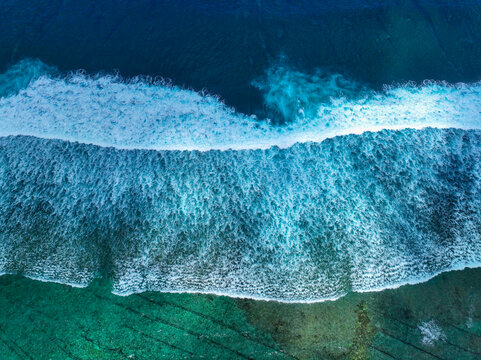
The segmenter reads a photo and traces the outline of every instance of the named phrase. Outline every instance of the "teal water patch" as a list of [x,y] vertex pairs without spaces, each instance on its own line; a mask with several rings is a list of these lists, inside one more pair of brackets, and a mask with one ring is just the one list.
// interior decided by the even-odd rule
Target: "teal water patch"
[[232,299],[212,296],[163,294],[149,293],[126,297],[113,296],[109,291],[108,284],[96,282],[86,289],[77,289],[55,284],[38,282],[17,277],[4,276],[0,278],[0,355],[3,360],[34,359],[133,359],[142,360],[165,359],[285,359],[293,358],[281,350],[270,335],[258,330],[249,324],[243,311],[237,307]]
[[14,65],[8,68],[4,73],[0,74],[0,98],[14,95],[26,88],[33,82],[37,81],[41,76],[53,75],[57,73],[56,67],[49,66],[37,59],[23,59]]
[[294,69],[287,64],[281,64],[287,61],[281,58],[280,64],[269,68],[264,76],[253,81],[252,85],[260,90],[263,94],[264,103],[268,110],[267,114],[272,113],[279,115],[273,118],[279,118],[286,123],[291,123],[299,119],[305,120],[319,118],[319,108],[335,102],[347,102],[367,98],[375,92],[365,85],[340,74],[336,74],[318,69],[310,74]]
[[287,149],[228,151],[157,151],[121,150],[68,142],[19,136],[0,139],[0,219],[1,223],[0,272],[24,274],[31,277],[86,286],[98,274],[105,274],[112,279],[115,293],[124,294],[149,290],[177,292],[203,292],[286,301],[315,301],[339,297],[351,290],[364,291],[423,281],[445,270],[479,265],[481,251],[480,194],[481,134],[477,131],[426,129],[381,132],[338,137],[319,143],[298,144]]
[[476,360],[481,353],[481,289],[477,285],[481,280],[481,269],[447,273],[422,284],[374,293],[350,294],[336,301],[311,304],[292,304],[234,299],[209,295],[148,293],[119,297],[111,294],[108,283],[98,280],[85,289],[72,288],[68,286],[34,281],[16,276],[0,276],[0,355],[4,360],[42,359],[133,359],[142,360],[173,359],[295,359],[356,360],[415,359]]

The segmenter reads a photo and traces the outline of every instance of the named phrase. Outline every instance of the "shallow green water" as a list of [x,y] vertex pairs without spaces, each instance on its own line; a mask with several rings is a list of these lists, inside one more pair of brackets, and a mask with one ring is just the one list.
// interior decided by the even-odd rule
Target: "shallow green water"
[[338,0],[308,1],[122,0],[112,1],[82,0],[5,0],[0,5],[0,273],[18,273],[66,283],[89,284],[99,273],[112,280],[96,280],[87,288],[80,289],[13,276],[0,276],[0,359],[28,359],[481,359],[481,270],[467,270],[441,275],[427,283],[374,293],[352,293],[336,301],[311,304],[286,304],[207,295],[146,293],[122,297],[111,295],[161,289],[209,291],[285,300],[323,299],[353,289],[371,289],[428,277],[461,264],[481,265],[481,2],[477,0]]
[[149,293],[120,297],[110,294],[108,285],[99,281],[84,289],[36,281],[16,276],[0,276],[0,349],[1,359],[248,359],[480,359],[481,352],[481,269],[469,269],[441,275],[426,283],[373,293],[351,294],[338,300],[312,304],[287,304],[236,299],[209,295]]

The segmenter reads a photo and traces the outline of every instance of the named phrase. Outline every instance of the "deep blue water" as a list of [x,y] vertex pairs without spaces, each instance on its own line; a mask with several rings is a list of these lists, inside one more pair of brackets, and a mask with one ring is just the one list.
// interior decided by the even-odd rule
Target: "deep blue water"
[[86,286],[96,275],[109,276],[115,291],[122,294],[144,290],[212,292],[289,301],[320,300],[341,295],[350,290],[371,290],[424,280],[440,272],[481,263],[480,185],[481,73],[481,3],[477,1],[226,1],[34,1],[3,1],[0,10],[0,273],[18,273],[42,279]]
[[[171,79],[173,84],[220,96],[226,103],[247,114],[266,115],[261,92],[252,85],[252,81],[263,76],[269,68],[282,64],[308,74],[321,70],[340,74],[379,88],[386,84],[410,81],[420,82],[426,79],[453,81],[478,81],[481,70],[481,50],[478,45],[481,40],[481,5],[479,1],[416,0],[412,1],[373,0],[273,1],[152,0],[118,1],[32,0],[26,7],[25,2],[10,0],[0,4],[0,68],[5,69],[25,57],[36,58],[65,72],[82,68],[90,73],[119,71],[122,76],[131,77],[141,74]],[[274,113],[266,114],[280,121],[286,120]]]

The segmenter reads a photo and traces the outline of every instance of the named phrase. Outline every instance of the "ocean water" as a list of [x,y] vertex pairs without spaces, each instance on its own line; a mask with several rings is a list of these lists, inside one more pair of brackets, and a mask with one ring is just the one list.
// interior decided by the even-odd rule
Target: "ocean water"
[[478,266],[480,262],[480,182],[481,136],[479,131],[429,129],[390,130],[338,137],[318,143],[297,144],[287,149],[208,151],[165,151],[125,150],[23,136],[2,137],[0,197],[2,223],[0,269],[2,273],[21,273],[31,277],[85,286],[97,275],[103,272],[112,279],[114,292],[120,294],[150,290],[184,292],[209,292],[229,295],[285,301],[312,301],[338,297],[351,290],[364,291],[424,280],[442,271],[468,266]]
[[150,292],[121,297],[110,294],[109,285],[97,280],[86,289],[73,288],[65,285],[40,282],[17,276],[0,276],[0,353],[3,359],[121,359],[127,357],[144,360],[155,359],[352,359],[434,359],[478,360],[481,352],[480,288],[472,285],[481,281],[481,269],[477,268],[443,274],[427,282],[374,293],[351,293],[341,299],[310,304],[286,304],[209,295]]
[[[372,302],[385,300],[386,289],[425,282],[441,273],[480,266],[481,260],[481,15],[480,1],[413,0],[408,2],[363,0],[278,2],[250,1],[54,1],[35,0],[27,4],[10,0],[0,4],[0,274],[4,274],[6,292],[29,283],[10,274],[85,288],[104,281],[96,299],[144,293],[182,293],[180,302],[199,299],[202,314],[210,295],[196,297],[185,293],[212,294],[251,300],[225,300],[245,315],[250,325],[275,337],[270,349],[288,345],[289,330],[271,329],[280,320],[269,313],[286,310],[285,322],[298,323],[300,303],[317,303],[346,296],[356,298],[359,327],[338,355],[322,353],[329,358],[365,359],[371,357],[376,332],[385,329],[383,321],[368,325],[362,292],[384,291],[379,295],[366,295]],[[459,340],[433,318],[420,316],[413,327],[423,348]],[[438,279],[434,283],[451,291],[448,303],[476,306],[451,289],[466,287],[464,276],[454,276],[447,285]],[[411,311],[413,304],[393,303],[386,307]],[[460,358],[457,353],[441,350],[442,359]],[[0,338],[10,350],[9,334],[0,329]],[[406,358],[403,348],[383,355]],[[462,347],[477,356],[478,342]],[[11,328],[8,315],[3,315],[0,325]],[[298,358],[316,358],[316,351],[309,352]],[[312,345],[294,344],[295,352]],[[35,291],[49,291],[51,285],[45,284]],[[408,312],[401,317],[411,325]]]
[[219,96],[228,104],[242,113],[264,115],[265,111],[261,92],[252,87],[252,81],[265,75],[267,69],[281,62],[307,74],[313,74],[319,69],[350,77],[379,89],[386,85],[411,81],[418,83],[428,79],[454,83],[480,81],[481,51],[477,45],[481,37],[481,7],[478,0],[417,0],[413,1],[377,0],[272,1],[238,0],[226,2],[213,0],[184,1],[158,0],[86,1],[32,0],[27,7],[17,0],[9,0],[2,3],[0,14],[0,66],[3,70],[25,58],[37,58],[63,72],[82,69],[91,74],[116,71],[128,78],[145,75],[170,79],[174,85]]
[[64,77],[57,75],[55,69],[37,60],[25,59],[2,74],[4,81],[0,91],[6,95],[0,99],[1,136],[16,135],[28,135],[130,149],[181,150],[267,149],[273,146],[285,148],[297,143],[318,142],[335,136],[387,129],[421,128],[425,127],[479,129],[481,125],[481,83],[450,83],[427,81],[420,85],[409,84],[387,87],[378,92],[338,74],[319,73],[309,75],[283,67],[269,68],[263,78],[254,81],[253,85],[262,91],[265,107],[285,120],[283,125],[274,123],[276,118],[260,119],[254,114],[243,114],[228,106],[218,97],[180,88],[162,81],[141,77],[125,81],[118,76],[97,74],[90,76],[80,72],[73,72]]

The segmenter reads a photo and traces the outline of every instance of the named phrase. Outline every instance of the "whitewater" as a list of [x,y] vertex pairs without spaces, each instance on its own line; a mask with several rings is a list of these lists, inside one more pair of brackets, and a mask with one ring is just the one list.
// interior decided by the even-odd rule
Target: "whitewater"
[[263,91],[266,108],[284,119],[282,123],[239,114],[222,103],[219,98],[145,78],[123,80],[119,76],[103,75],[89,76],[80,72],[63,75],[39,61],[29,60],[17,64],[0,77],[0,273],[18,273],[34,278],[86,287],[96,276],[106,276],[112,281],[113,293],[124,295],[143,291],[198,292],[289,302],[320,301],[339,297],[349,291],[372,291],[425,280],[441,272],[481,264],[481,131],[481,84],[422,83],[388,87],[379,92],[338,75],[319,72],[310,75],[280,67],[269,70],[264,78],[253,80],[252,86]]
[[10,68],[0,79],[0,126],[0,136],[26,135],[128,149],[187,150],[266,149],[273,146],[286,148],[296,143],[317,142],[336,136],[388,129],[420,128],[424,127],[478,129],[481,124],[481,84],[452,84],[428,82],[422,85],[407,84],[387,88],[380,92],[372,91],[338,74],[304,74],[288,68],[275,68],[268,71],[265,79],[254,79],[252,86],[263,90],[266,108],[282,117],[284,125],[278,127],[268,119],[262,121],[253,116],[241,114],[226,106],[218,97],[176,87],[163,80],[154,80],[140,77],[123,81],[119,76],[105,75],[89,76],[81,72],[55,77],[55,70],[37,60],[25,60]]

